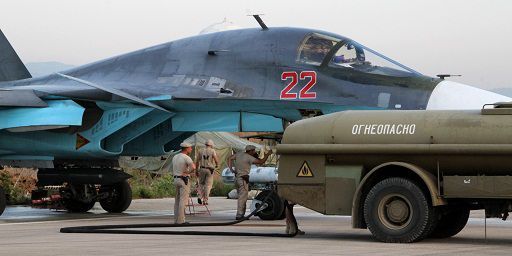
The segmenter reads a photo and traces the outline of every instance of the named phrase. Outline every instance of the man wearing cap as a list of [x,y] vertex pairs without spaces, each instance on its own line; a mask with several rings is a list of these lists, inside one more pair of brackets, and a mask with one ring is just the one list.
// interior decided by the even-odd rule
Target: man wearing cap
[[189,155],[192,151],[192,146],[189,144],[184,142],[180,144],[181,152],[173,157],[172,162],[173,171],[174,183],[176,190],[174,210],[175,224],[185,224],[185,208],[187,204],[189,199],[190,187],[190,181],[189,183],[190,175],[195,171],[196,167]]
[[198,189],[199,195],[198,202],[207,205],[209,196],[213,183],[213,175],[214,171],[218,166],[219,161],[216,152],[213,147],[214,145],[213,140],[209,139],[205,143],[206,147],[204,149],[200,150],[196,158],[196,165],[198,168],[196,175],[198,178]]
[[[265,152],[263,159],[257,158],[256,147],[252,145],[247,145],[245,148],[245,152],[240,152],[228,158],[228,166],[231,171],[235,174],[235,185],[237,189],[238,197],[238,202],[237,209],[236,220],[240,220],[244,218],[244,216],[246,209],[246,203],[248,199],[249,183],[249,175],[252,164],[261,164],[265,163],[271,153],[272,152]],[[233,169],[233,161],[235,161],[234,165],[235,169]]]

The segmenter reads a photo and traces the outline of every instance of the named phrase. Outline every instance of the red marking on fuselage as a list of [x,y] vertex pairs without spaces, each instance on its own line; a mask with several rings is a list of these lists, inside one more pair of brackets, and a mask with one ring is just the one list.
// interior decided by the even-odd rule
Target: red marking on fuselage
[[[316,85],[317,79],[317,75],[315,71],[304,71],[300,72],[300,76],[296,71],[284,71],[281,75],[281,80],[285,81],[291,79],[284,89],[281,90],[280,95],[280,99],[316,99],[317,95],[315,91],[309,91]],[[298,83],[300,77],[300,80],[305,80],[309,77],[309,80],[304,87],[298,93],[290,92]]]

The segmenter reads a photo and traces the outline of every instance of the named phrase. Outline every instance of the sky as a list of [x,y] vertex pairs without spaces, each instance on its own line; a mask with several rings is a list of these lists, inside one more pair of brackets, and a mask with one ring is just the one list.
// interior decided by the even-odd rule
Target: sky
[[248,14],[260,13],[268,27],[302,27],[319,29],[339,34],[353,39],[426,75],[447,74],[457,74],[463,76],[452,80],[488,89],[512,86],[512,1],[506,0],[343,0],[328,1],[324,0],[307,1],[299,0],[203,0],[172,1],[164,0],[0,0],[0,27],[24,62],[56,61],[74,65],[80,65],[154,45],[197,34],[204,28],[225,18],[241,27],[258,27],[257,23]]

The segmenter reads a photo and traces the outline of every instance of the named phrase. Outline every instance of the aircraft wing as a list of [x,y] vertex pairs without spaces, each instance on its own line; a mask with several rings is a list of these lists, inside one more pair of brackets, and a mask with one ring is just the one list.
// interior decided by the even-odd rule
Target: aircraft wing
[[[300,110],[325,109],[332,104],[310,102],[280,101],[231,98],[178,98],[163,94],[144,98],[110,89],[104,90],[96,84],[91,85],[85,84],[79,85],[39,85],[21,86],[13,90],[1,90],[5,97],[0,98],[0,120],[5,120],[0,123],[0,149],[8,149],[16,153],[41,155],[41,159],[47,159],[46,153],[51,151],[54,157],[84,157],[92,154],[96,157],[106,157],[122,155],[158,155],[167,153],[179,146],[178,142],[198,131],[227,131],[231,132],[252,131],[283,132],[284,128],[283,120],[297,120],[303,118]],[[24,104],[8,98],[24,96]],[[18,156],[9,155],[8,159],[14,159]],[[28,148],[27,143],[34,145]]]
[[99,84],[91,82],[81,79],[59,73],[57,73],[59,76],[78,82],[108,93],[115,95],[122,98],[144,105],[167,112],[169,111],[165,109],[148,101],[147,101],[136,96],[120,90],[99,85]]
[[78,130],[85,130],[91,127],[92,123],[99,120],[102,111],[113,109],[125,109],[127,105],[137,109],[143,106],[163,112],[170,113],[169,111],[153,103],[123,91],[103,86],[67,75],[60,74],[58,75],[72,82],[60,85],[49,84],[37,85],[3,86],[0,90],[0,130],[4,129],[16,133],[52,130],[74,127]]
[[0,107],[46,107],[49,105],[39,97],[34,90],[27,89],[23,90],[0,90]]

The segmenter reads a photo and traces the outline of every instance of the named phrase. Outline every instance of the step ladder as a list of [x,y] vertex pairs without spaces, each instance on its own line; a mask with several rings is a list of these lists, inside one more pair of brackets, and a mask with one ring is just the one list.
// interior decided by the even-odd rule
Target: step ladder
[[[203,214],[208,214],[208,216],[211,216],[211,213],[208,207],[208,205],[204,204],[195,204],[192,197],[189,197],[189,200],[187,206],[186,204],[186,208],[188,208],[188,213],[185,214],[190,215]],[[200,211],[196,212],[196,206],[199,207],[204,207],[206,211]]]

